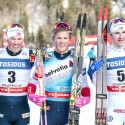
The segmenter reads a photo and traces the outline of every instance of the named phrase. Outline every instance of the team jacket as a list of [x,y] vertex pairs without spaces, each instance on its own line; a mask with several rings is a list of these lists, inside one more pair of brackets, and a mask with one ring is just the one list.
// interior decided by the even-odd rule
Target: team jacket
[[[46,94],[48,98],[46,99],[53,101],[69,101],[71,89],[72,74],[73,62],[73,58],[70,52],[67,53],[63,55],[61,55],[58,53],[54,51],[52,54],[52,58],[50,59],[46,59],[44,63],[44,76],[45,90],[45,94]],[[83,68],[83,81],[84,81],[82,86],[86,86],[87,82],[87,78],[86,73],[85,62],[83,67],[80,68]],[[35,71],[34,75],[34,79],[38,80],[37,79],[37,71]]]

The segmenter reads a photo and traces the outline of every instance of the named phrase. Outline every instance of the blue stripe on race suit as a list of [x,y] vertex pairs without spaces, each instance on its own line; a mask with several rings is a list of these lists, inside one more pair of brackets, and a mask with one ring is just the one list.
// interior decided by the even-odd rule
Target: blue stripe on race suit
[[22,69],[20,70],[27,69],[31,69],[31,66],[29,64],[29,59],[2,59],[4,58],[0,59],[0,69]]
[[111,58],[107,59],[107,70],[119,69],[120,68],[125,68],[125,57],[118,57],[114,58]]

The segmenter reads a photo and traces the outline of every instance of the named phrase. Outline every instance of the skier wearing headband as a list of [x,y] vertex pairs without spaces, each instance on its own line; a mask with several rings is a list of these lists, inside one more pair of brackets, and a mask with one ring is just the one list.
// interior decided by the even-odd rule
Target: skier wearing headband
[[125,123],[125,99],[124,101],[125,93],[125,19],[116,17],[118,18],[116,18],[112,19],[109,24],[109,28],[110,34],[112,41],[112,45],[109,50],[108,48],[107,59],[107,90],[108,94],[107,107],[107,121],[108,125],[113,125],[115,124],[120,125],[124,125]]
[[[27,96],[28,94],[29,99],[32,101],[34,101],[34,96],[39,100],[41,99],[41,97],[36,95],[34,95],[36,89],[36,84],[29,83],[31,71],[34,64],[30,62],[30,58],[29,57],[32,52],[32,51],[26,48],[23,48],[24,36],[24,29],[22,25],[20,24],[11,24],[8,28],[6,33],[7,37],[6,35],[8,45],[7,48],[1,48],[0,51],[0,125],[29,125],[30,119],[30,113]],[[40,103],[34,102],[38,105],[42,105],[43,101],[39,102]]]
[[[112,46],[110,46],[107,50],[107,125],[124,125],[125,123],[125,98],[124,100],[125,94],[125,19],[117,17],[111,20],[108,25],[109,30],[112,41]],[[94,70],[92,69],[91,69],[90,72]]]
[[[44,77],[45,89],[45,93],[47,96],[47,100],[46,102],[47,106],[50,106],[50,110],[47,110],[47,124],[50,125],[66,125],[68,122],[68,118],[69,104],[71,89],[72,74],[73,62],[73,54],[69,49],[70,42],[72,33],[72,31],[71,27],[68,23],[64,22],[60,22],[55,25],[53,30],[52,33],[52,39],[55,47],[54,52],[50,53],[52,54],[52,58],[50,59],[46,59],[44,63],[44,73],[45,73]],[[82,68],[83,68],[83,78],[82,80],[83,82],[81,91],[82,97],[76,98],[75,101],[75,105],[80,108],[81,107],[89,103],[91,94],[89,89],[87,76],[85,63],[82,64],[84,64]],[[34,73],[34,78],[37,79],[37,69]],[[43,112],[43,122],[44,120],[44,110]]]

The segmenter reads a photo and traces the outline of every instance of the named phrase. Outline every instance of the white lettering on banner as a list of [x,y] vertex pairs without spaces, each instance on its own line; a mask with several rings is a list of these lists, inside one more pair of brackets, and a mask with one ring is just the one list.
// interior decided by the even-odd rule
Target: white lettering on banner
[[113,90],[117,90],[120,91],[125,90],[125,88],[123,87],[119,87],[117,88],[113,88]]
[[107,86],[107,90],[111,92],[125,92],[125,86]]
[[0,62],[0,67],[26,67],[26,66],[25,62]]
[[59,94],[55,93],[49,93],[50,96],[58,97],[59,96],[65,96],[66,97],[70,95],[68,94],[61,94],[57,93]]
[[125,61],[123,60],[118,60],[120,61],[108,62],[107,61],[107,66],[110,67],[121,66],[125,65]]
[[0,87],[0,92],[9,93],[20,93],[27,92],[27,87],[19,88],[12,88],[4,87]]
[[64,93],[52,92],[46,92],[46,95],[49,97],[53,97],[58,98],[56,97],[64,98],[67,97],[65,98],[69,97],[68,98],[70,97],[70,93]]

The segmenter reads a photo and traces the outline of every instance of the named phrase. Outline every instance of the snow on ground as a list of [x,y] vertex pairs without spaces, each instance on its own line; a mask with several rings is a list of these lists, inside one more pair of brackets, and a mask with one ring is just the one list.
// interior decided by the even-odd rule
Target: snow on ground
[[[95,97],[96,89],[95,87],[91,82],[90,80],[89,84],[91,91],[91,99],[90,103],[82,108],[81,107],[80,120],[80,124],[78,125],[95,125]],[[31,116],[30,125],[39,125],[39,124],[40,108],[30,101],[29,102],[31,112]],[[88,51],[89,51],[92,46],[93,45],[88,45],[86,46],[85,47],[85,56],[86,64],[89,64],[89,60],[87,56]],[[96,55],[97,48],[95,45],[95,53]],[[38,93],[38,92],[39,91],[35,92]]]

